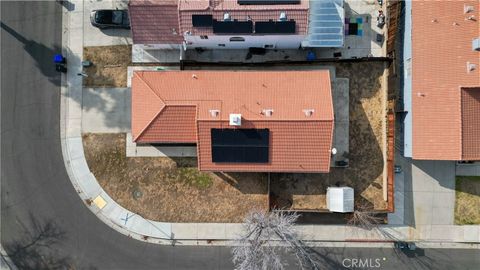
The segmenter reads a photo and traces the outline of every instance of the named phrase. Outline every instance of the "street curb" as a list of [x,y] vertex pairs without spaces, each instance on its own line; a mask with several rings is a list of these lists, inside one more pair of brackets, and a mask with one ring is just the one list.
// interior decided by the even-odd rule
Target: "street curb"
[[[67,58],[69,73],[62,75],[61,89],[60,126],[62,153],[66,169],[73,186],[88,209],[107,225],[113,229],[129,237],[145,242],[166,245],[230,245],[241,228],[241,224],[235,223],[168,223],[149,220],[124,208],[117,203],[104,191],[90,171],[84,155],[81,133],[82,109],[82,78],[75,75],[81,72],[81,64],[83,48],[83,27],[70,28],[70,15],[83,16],[84,1],[77,5],[82,11],[69,12],[64,10],[62,18],[63,32],[62,41],[63,53]],[[369,231],[354,227],[342,225],[296,225],[297,229],[307,243],[341,243],[345,245],[352,243],[367,243],[370,247],[372,242],[388,241],[390,246],[392,239],[415,241],[421,240],[422,227],[416,229],[406,226],[381,226],[381,232],[374,230]],[[453,233],[450,239],[436,239],[432,237],[427,242],[440,244],[440,240],[455,243]],[[473,243],[478,243],[480,240],[473,239]],[[388,238],[382,232],[388,233]],[[76,35],[69,34],[76,31]],[[81,36],[81,44],[78,40]],[[464,233],[463,228],[460,233]]]
[[1,265],[1,270],[18,270],[17,266],[15,265],[6,252],[1,244],[0,245],[0,253],[2,261]]

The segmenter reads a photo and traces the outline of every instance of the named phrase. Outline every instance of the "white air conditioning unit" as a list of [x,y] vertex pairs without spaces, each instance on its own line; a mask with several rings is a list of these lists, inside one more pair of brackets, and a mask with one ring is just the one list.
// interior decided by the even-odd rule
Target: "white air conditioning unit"
[[230,114],[229,119],[230,121],[229,122],[230,126],[241,126],[241,114]]
[[354,211],[354,192],[353,188],[349,187],[328,187],[326,196],[327,202],[327,207],[330,212],[348,213]]

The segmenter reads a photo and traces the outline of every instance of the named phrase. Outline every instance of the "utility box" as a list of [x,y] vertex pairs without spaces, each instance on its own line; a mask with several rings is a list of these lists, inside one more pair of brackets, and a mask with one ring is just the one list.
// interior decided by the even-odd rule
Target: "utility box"
[[330,212],[348,213],[354,211],[354,192],[353,188],[349,187],[328,187],[326,197],[327,203],[327,207]]

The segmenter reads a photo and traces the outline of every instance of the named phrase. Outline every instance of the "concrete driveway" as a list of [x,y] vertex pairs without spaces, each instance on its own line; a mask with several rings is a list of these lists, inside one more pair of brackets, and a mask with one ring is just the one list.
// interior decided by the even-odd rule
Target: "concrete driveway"
[[130,88],[84,88],[82,92],[82,132],[103,133],[107,133],[130,132],[131,104],[131,95]]
[[[395,183],[395,201],[396,215],[391,215],[391,224],[405,224],[413,226],[430,225],[454,225],[455,191],[455,162],[451,161],[436,161],[414,160],[396,155],[396,163],[402,167],[403,173],[396,174]],[[402,217],[398,215],[403,213]]]
[[128,9],[128,0],[108,0],[104,1],[100,0],[84,0],[83,3],[83,10],[84,14],[83,18],[84,38],[84,46],[102,46],[119,45],[132,44],[131,34],[131,30],[123,29],[104,29],[102,30],[92,26],[90,22],[90,13],[92,10],[105,9]]

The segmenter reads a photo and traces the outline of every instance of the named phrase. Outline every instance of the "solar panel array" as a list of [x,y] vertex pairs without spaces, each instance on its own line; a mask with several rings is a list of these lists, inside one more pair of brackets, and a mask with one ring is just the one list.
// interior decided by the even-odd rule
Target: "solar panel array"
[[269,163],[269,129],[211,129],[212,162],[221,163]]
[[296,4],[300,4],[300,0],[237,0],[237,3],[240,5],[277,5]]
[[294,20],[289,20],[291,21],[261,21],[255,22],[255,33],[260,34],[268,34],[272,33],[287,34],[294,34],[296,31],[296,24]]
[[253,31],[253,22],[251,21],[221,21],[213,20],[213,32],[216,34],[228,34],[232,33],[241,34],[251,34]]
[[211,15],[198,15],[194,14],[193,16],[192,14],[192,25],[195,27],[211,27],[213,23],[213,16]]

